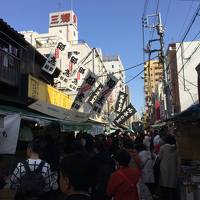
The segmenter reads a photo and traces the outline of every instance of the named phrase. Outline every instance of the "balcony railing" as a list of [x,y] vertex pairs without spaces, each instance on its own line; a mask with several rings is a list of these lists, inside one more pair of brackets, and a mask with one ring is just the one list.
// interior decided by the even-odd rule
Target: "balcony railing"
[[0,49],[0,81],[6,83],[7,83],[14,86],[18,85],[19,80],[20,66],[20,59],[7,52],[3,51],[5,50]]

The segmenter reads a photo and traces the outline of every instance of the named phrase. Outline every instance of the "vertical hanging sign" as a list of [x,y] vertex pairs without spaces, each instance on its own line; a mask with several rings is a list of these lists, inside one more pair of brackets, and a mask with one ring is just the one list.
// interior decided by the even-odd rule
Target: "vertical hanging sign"
[[94,93],[93,91],[88,99],[87,103],[91,106],[93,107],[93,106],[100,94],[104,86],[100,83],[98,87],[94,90]]
[[42,70],[43,70],[50,74],[53,74],[56,68],[56,61],[59,54],[59,49],[60,51],[64,51],[64,50],[66,46],[66,44],[65,46],[62,42],[58,42],[56,46],[56,48],[54,48],[48,57],[44,65],[43,64]]
[[88,71],[88,73],[78,93],[72,105],[71,109],[74,110],[78,110],[85,101],[85,99],[89,96],[90,92],[94,85],[97,79],[97,76],[95,74],[90,71]]
[[120,113],[121,112],[126,101],[126,99],[128,95],[125,93],[120,91],[115,105],[115,111],[116,113]]
[[123,123],[136,113],[136,109],[132,106],[131,102],[115,119],[113,122],[118,126],[122,125]]
[[104,104],[108,97],[111,93],[116,85],[118,81],[118,79],[114,76],[111,74],[109,74],[105,85],[104,85],[102,90],[99,96],[93,106],[93,112],[97,112],[96,113],[100,114]]

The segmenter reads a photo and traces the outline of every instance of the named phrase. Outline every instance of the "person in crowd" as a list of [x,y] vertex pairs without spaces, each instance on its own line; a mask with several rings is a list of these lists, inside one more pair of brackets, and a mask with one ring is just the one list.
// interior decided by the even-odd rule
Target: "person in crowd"
[[178,155],[176,145],[176,141],[174,136],[170,134],[167,135],[167,136],[163,138],[165,142],[165,144],[161,146],[159,154],[160,164],[160,181],[162,200],[173,200],[177,199],[176,193],[177,183],[178,162]]
[[95,200],[106,200],[110,199],[106,194],[106,188],[110,175],[114,172],[115,168],[115,163],[106,149],[106,144],[101,140],[97,139],[95,143],[95,151],[96,153],[93,158],[94,163],[97,171],[96,172],[95,183],[92,189],[92,199]]
[[155,182],[153,167],[154,163],[154,159],[152,153],[148,150],[147,150],[145,145],[143,144],[141,144],[137,146],[137,149],[139,153],[139,155],[141,162],[140,168],[142,172],[142,179],[143,181],[149,189],[152,195],[154,194]]
[[144,146],[145,144],[146,149],[150,151],[151,147],[151,140],[150,136],[148,132],[145,132],[144,140],[143,141]]
[[0,156],[0,190],[3,189],[6,184],[6,180],[8,178],[4,175],[3,171],[2,167],[3,169],[3,160]]
[[131,159],[131,157],[127,151],[123,149],[119,150],[118,150],[115,156],[116,163],[117,165],[117,169],[111,176],[108,183],[107,188],[107,195],[111,197],[114,197],[114,200],[130,200],[130,199],[134,200],[138,200],[137,184],[139,180],[140,176],[140,172],[139,169],[135,168],[129,167],[129,163]]
[[131,160],[129,166],[134,168],[137,167],[135,168],[140,168],[141,162],[141,160],[136,149],[134,149],[134,142],[129,138],[130,139],[126,139],[123,144],[123,146],[128,153],[130,154],[131,158]]
[[94,179],[96,170],[91,158],[88,153],[84,151],[85,152],[78,152],[70,154],[64,158],[61,162],[60,167],[60,185],[61,191],[67,195],[67,196],[66,200],[91,200],[91,196],[89,192],[89,190],[94,183]]
[[155,131],[154,133],[153,142],[154,150],[155,154],[158,154],[160,150],[160,143],[161,137],[158,131]]
[[59,167],[60,153],[51,135],[46,135],[43,140],[44,141],[44,145],[42,149],[42,154],[41,156],[42,160],[43,160],[50,164],[51,175],[52,185],[51,190],[48,194],[48,200],[55,199],[58,194],[58,187],[59,189],[58,182],[58,171]]
[[26,200],[33,199],[35,200],[44,199],[45,193],[50,191],[52,182],[51,181],[51,174],[50,165],[46,162],[40,159],[41,149],[41,142],[38,140],[34,140],[28,145],[27,152],[28,159],[18,163],[10,179],[10,188],[16,190],[15,200]]

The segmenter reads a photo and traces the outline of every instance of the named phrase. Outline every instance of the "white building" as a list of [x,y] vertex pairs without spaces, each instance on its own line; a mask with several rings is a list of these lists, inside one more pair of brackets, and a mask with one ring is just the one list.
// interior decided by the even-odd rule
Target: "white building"
[[192,105],[198,102],[197,73],[195,69],[195,67],[199,64],[200,60],[200,41],[195,41],[191,42],[183,42],[180,46],[180,43],[178,43],[170,44],[168,48],[167,55],[168,60],[167,69],[167,73],[169,86],[171,93],[170,98],[172,102],[172,107],[173,113],[181,112],[182,111],[186,109]]
[[[86,42],[79,40],[77,23],[78,21],[77,17],[73,11],[64,11],[62,12],[50,13],[49,18],[49,24],[48,33],[44,33],[40,34],[36,32],[32,31],[25,31],[21,32],[24,36],[26,40],[32,44],[39,52],[47,57],[51,54],[55,55],[56,61],[56,66],[61,72],[60,74],[65,76],[68,72],[74,73],[73,77],[68,76],[68,80],[74,78],[77,80],[79,87],[85,78],[79,72],[74,72],[79,66],[83,66],[93,72],[99,77],[96,86],[100,83],[104,84],[107,79],[107,73],[113,73],[120,80],[112,93],[109,98],[110,107],[107,106],[108,104],[105,105],[102,111],[101,116],[105,116],[108,112],[112,112],[114,109],[114,104],[117,98],[119,91],[125,91],[125,77],[124,68],[119,56],[109,57],[103,57],[102,54],[101,49],[91,48],[89,46]],[[66,81],[58,77],[55,81],[55,86],[59,89],[75,97],[77,91],[70,90]],[[62,51],[58,51],[56,47],[58,42],[62,42],[67,47]],[[92,108],[86,104],[79,110],[82,111],[87,112]],[[78,60],[75,64],[71,64],[71,58],[74,57]]]
[[[105,67],[109,74],[110,73],[111,73],[119,80],[115,88],[109,97],[107,103],[110,104],[105,106],[110,108],[109,109],[109,110],[111,114],[113,113],[115,105],[118,95],[120,91],[125,92],[126,92],[125,85],[125,74],[124,67],[121,60],[119,56],[103,56],[103,60]],[[111,116],[111,119],[115,118],[115,116]]]
[[[66,74],[66,70],[69,70],[71,72],[76,69],[83,60],[85,61],[81,64],[87,69],[89,69],[97,75],[101,75],[106,73],[106,69],[102,63],[102,55],[101,50],[91,49],[88,44],[84,41],[79,41],[78,34],[77,21],[77,17],[73,11],[66,11],[62,12],[50,13],[49,18],[49,26],[48,33],[39,34],[39,33],[31,31],[25,31],[21,32],[25,37],[25,39],[33,45],[42,54],[48,57],[49,53],[55,55],[56,59],[56,67],[60,69],[62,73]],[[59,89],[66,90],[67,83],[60,79],[55,79],[56,87]],[[64,51],[57,51],[56,46],[60,41],[66,46]],[[80,77],[83,75],[77,73],[72,78],[77,78],[78,82],[78,86],[80,86],[82,82],[84,77]],[[77,59],[77,63],[73,65],[69,62],[73,55]],[[101,76],[99,81],[103,84],[105,80],[105,76]]]

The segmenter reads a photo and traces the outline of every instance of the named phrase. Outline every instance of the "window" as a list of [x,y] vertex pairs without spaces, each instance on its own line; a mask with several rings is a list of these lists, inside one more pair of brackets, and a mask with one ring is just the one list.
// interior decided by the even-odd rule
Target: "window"
[[112,65],[112,68],[114,68],[114,65]]
[[76,36],[76,32],[74,30],[74,38]]

